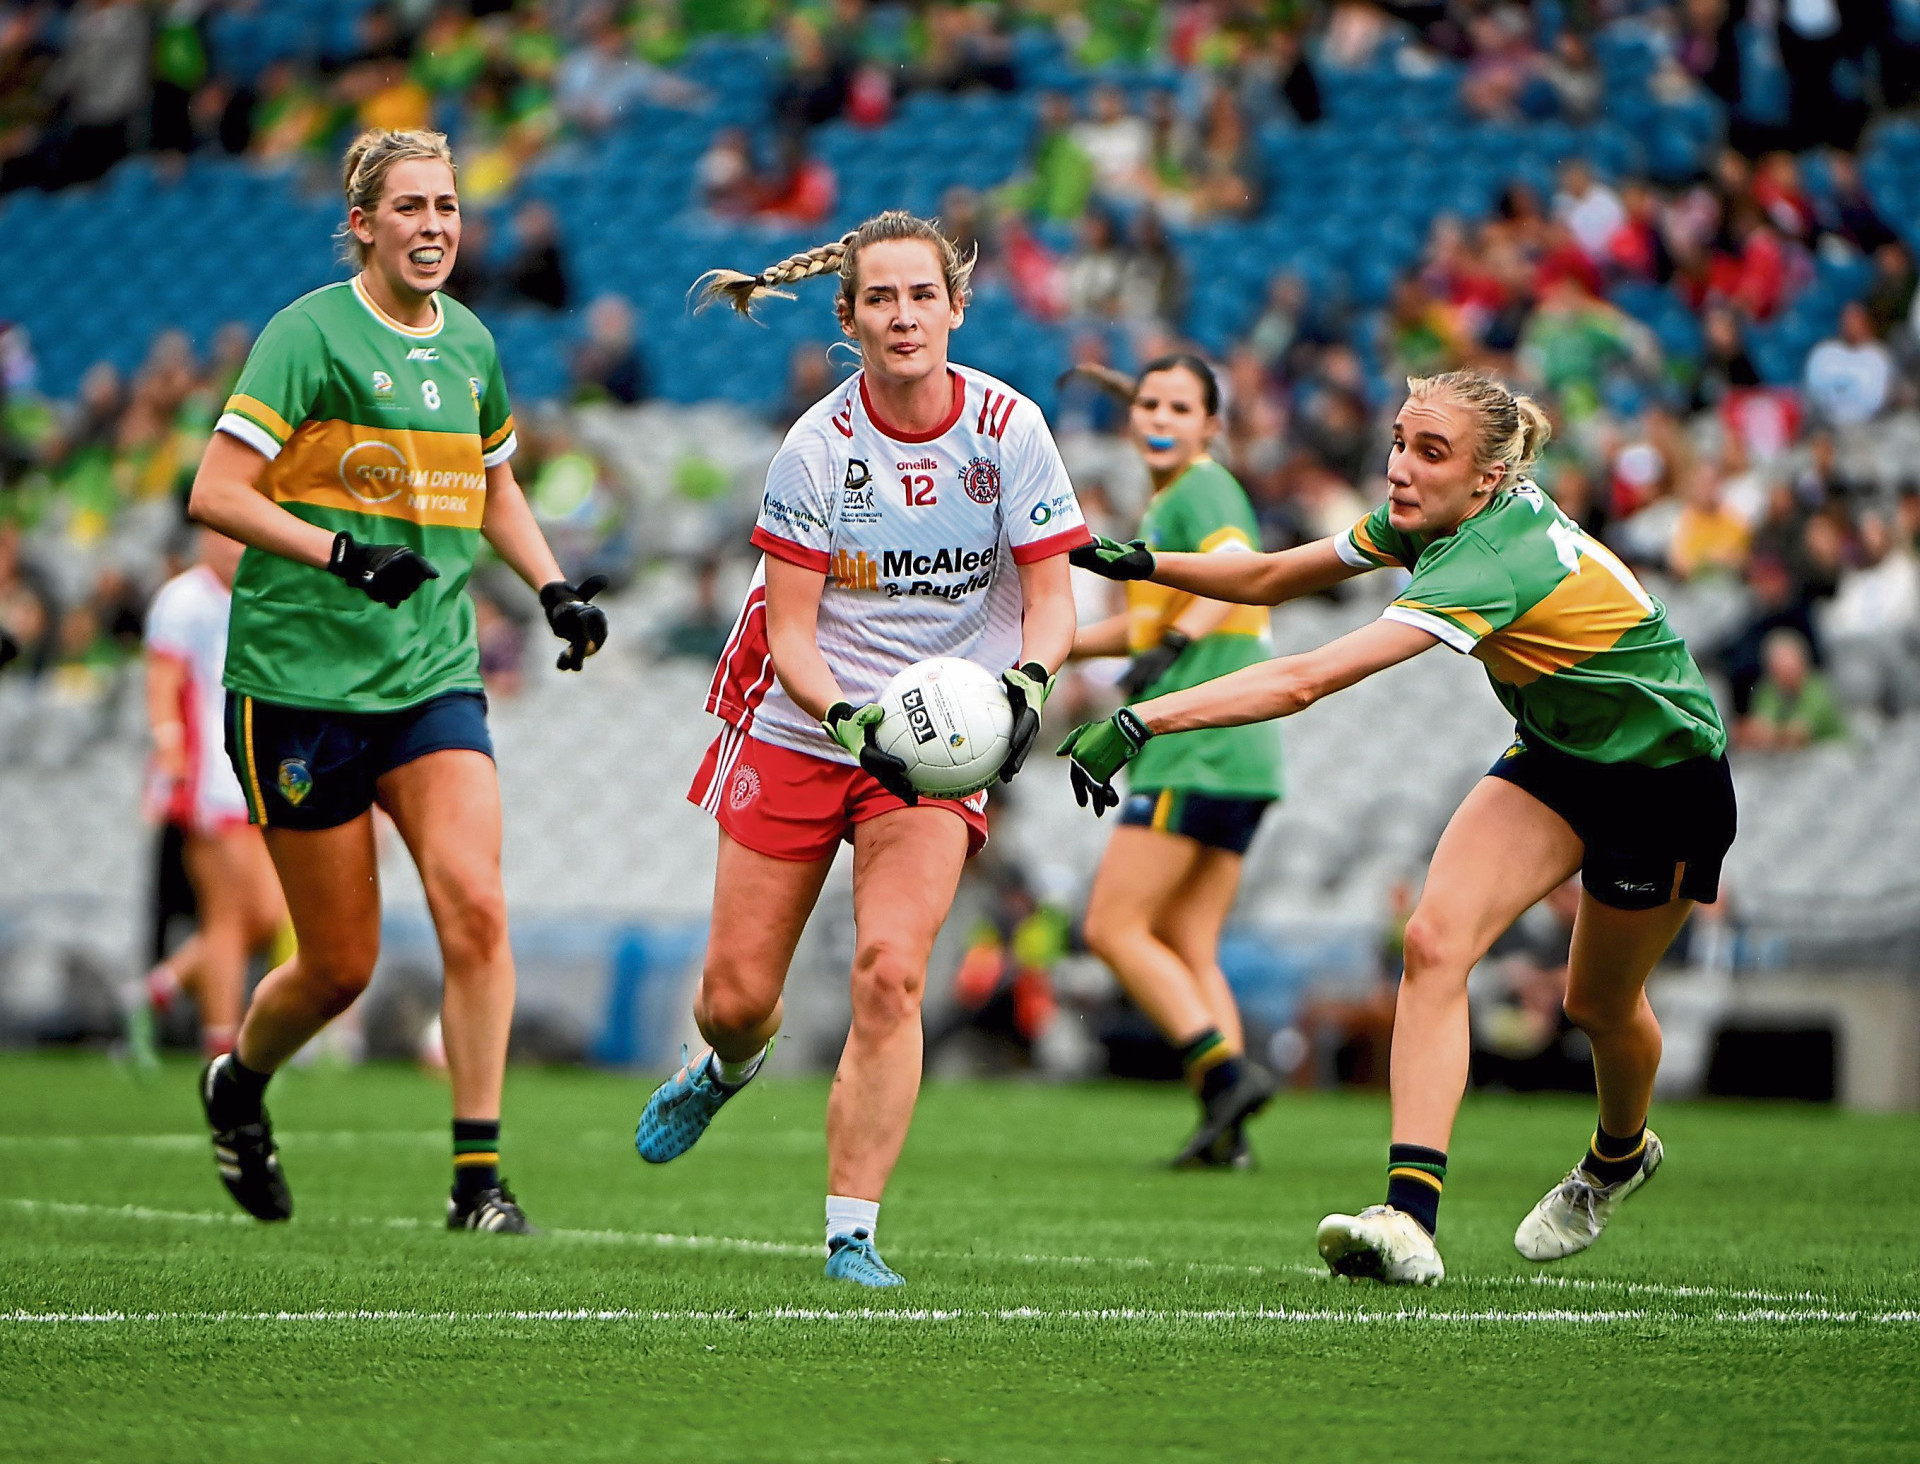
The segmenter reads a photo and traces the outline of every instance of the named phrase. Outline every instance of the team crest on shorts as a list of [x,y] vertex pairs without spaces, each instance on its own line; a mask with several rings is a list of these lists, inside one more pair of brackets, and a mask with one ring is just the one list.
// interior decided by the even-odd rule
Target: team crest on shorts
[[744,766],[737,769],[731,782],[728,798],[730,807],[735,811],[740,811],[756,799],[761,789],[761,781],[757,770],[750,766]]
[[1000,473],[997,463],[985,457],[975,457],[969,461],[961,471],[961,483],[968,497],[975,502],[984,505],[992,504],[998,499],[1000,491]]
[[311,792],[313,785],[312,775],[305,761],[301,759],[286,759],[279,764],[277,775],[277,788],[284,800],[290,805],[296,807],[300,806]]

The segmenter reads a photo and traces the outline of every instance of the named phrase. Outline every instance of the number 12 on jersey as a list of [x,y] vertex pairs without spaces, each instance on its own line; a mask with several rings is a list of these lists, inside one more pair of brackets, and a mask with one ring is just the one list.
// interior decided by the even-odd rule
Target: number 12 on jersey
[[902,474],[901,480],[905,493],[906,506],[935,506],[937,502],[933,479],[929,474]]

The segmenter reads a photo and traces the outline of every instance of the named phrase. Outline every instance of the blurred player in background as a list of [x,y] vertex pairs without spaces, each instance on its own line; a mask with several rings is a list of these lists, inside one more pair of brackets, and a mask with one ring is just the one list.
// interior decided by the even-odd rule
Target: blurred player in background
[[726,723],[688,793],[720,823],[714,907],[695,1019],[710,1045],[649,1098],[635,1137],[641,1157],[658,1164],[687,1151],[726,1101],[758,1071],[781,1020],[781,993],[795,948],[842,840],[852,842],[856,936],[850,1032],[828,1104],[827,1276],[873,1287],[902,1284],[874,1249],[879,1203],[910,1126],[924,1060],[921,1009],[927,962],[967,859],[986,840],[985,791],[960,801],[918,799],[902,760],[875,747],[879,693],[897,672],[930,656],[963,656],[1001,675],[1016,717],[1002,778],[1011,779],[1030,749],[1054,675],[1071,647],[1075,618],[1066,553],[1090,539],[1063,465],[1037,406],[998,380],[948,362],[948,337],[962,324],[972,264],[933,223],[896,210],[753,275],[718,270],[705,277],[704,304],[723,299],[746,315],[754,301],[814,275],[836,277],[839,324],[859,348],[861,369],[798,419],[771,465],[753,541],[765,555],[715,676],[707,708]]
[[1646,1125],[1662,1045],[1643,988],[1696,901],[1713,901],[1737,817],[1723,725],[1701,673],[1657,602],[1615,556],[1566,517],[1526,475],[1551,432],[1538,406],[1477,371],[1410,380],[1388,463],[1389,500],[1345,534],[1270,556],[1163,555],[1105,540],[1075,558],[1117,578],[1144,577],[1201,595],[1271,606],[1380,566],[1404,567],[1413,578],[1376,621],[1313,652],[1278,659],[1079,727],[1066,743],[1077,795],[1100,811],[1118,800],[1109,778],[1160,734],[1281,717],[1440,643],[1478,658],[1518,727],[1514,743],[1462,803],[1440,839],[1408,928],[1391,1054],[1392,1131],[1386,1204],[1324,1219],[1316,1240],[1334,1271],[1401,1284],[1436,1284],[1445,1273],[1434,1239],[1451,1131],[1470,1065],[1467,975],[1502,932],[1577,870],[1584,884],[1572,938],[1565,1012],[1591,1039],[1600,1117],[1586,1155],[1519,1225],[1514,1244],[1528,1259],[1548,1261],[1591,1246],[1618,1206],[1662,1163],[1662,1145]]
[[137,1043],[151,1040],[149,1005],[165,1010],[183,990],[192,996],[199,1012],[203,1048],[210,1058],[231,1050],[241,1016],[247,958],[271,945],[287,920],[286,904],[260,831],[249,824],[246,799],[224,749],[225,666],[232,581],[243,549],[239,541],[201,529],[197,563],[162,586],[150,608],[145,630],[147,708],[154,749],[149,811],[183,830],[183,859],[199,913],[193,935],[149,972],[130,1023]]
[[[1237,895],[1244,856],[1268,806],[1281,795],[1279,733],[1270,723],[1188,732],[1152,742],[1128,768],[1129,793],[1091,889],[1085,923],[1086,941],[1175,1049],[1202,1108],[1198,1128],[1173,1160],[1178,1167],[1244,1166],[1252,1158],[1243,1125],[1275,1092],[1272,1075],[1246,1058],[1240,1013],[1217,959],[1219,936]],[[1243,553],[1257,549],[1257,524],[1242,486],[1208,451],[1219,430],[1220,391],[1211,367],[1199,356],[1178,353],[1148,362],[1135,382],[1105,367],[1075,368],[1128,401],[1128,433],[1147,466],[1154,490],[1140,528],[1152,552]],[[1121,685],[1131,702],[1183,689],[1268,659],[1271,649],[1268,612],[1135,580],[1127,583],[1128,610],[1077,632],[1074,656],[1133,656]]]
[[448,1228],[526,1233],[528,1220],[498,1175],[499,1113],[515,984],[500,870],[501,810],[479,667],[475,610],[464,589],[482,538],[539,594],[553,630],[570,643],[559,664],[575,670],[606,638],[605,613],[587,603],[599,585],[567,585],[509,466],[516,437],[493,337],[466,307],[440,292],[459,250],[460,217],[452,155],[440,133],[372,130],[359,136],[345,155],[346,246],[357,276],[312,292],[274,316],[253,348],[199,470],[190,502],[195,517],[249,545],[236,576],[226,673],[228,751],[287,894],[299,950],[260,983],[231,1052],[208,1066],[201,1088],[221,1176],[237,1202],[261,1220],[287,1219],[292,1207],[261,1098],[271,1074],[359,995],[373,975],[381,925],[372,805],[390,814],[419,870],[444,960],[443,1029],[454,1104],[454,1182],[447,1209]]

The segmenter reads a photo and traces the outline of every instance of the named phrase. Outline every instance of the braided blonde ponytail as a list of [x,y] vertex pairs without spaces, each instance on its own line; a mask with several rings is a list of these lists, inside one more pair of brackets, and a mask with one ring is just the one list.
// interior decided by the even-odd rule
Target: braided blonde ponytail
[[752,305],[762,298],[795,298],[791,291],[780,287],[816,276],[841,272],[846,254],[858,236],[854,230],[839,239],[819,244],[772,264],[754,276],[722,267],[707,271],[693,283],[698,296],[694,309],[696,314],[717,303],[725,302],[742,315],[752,319]]
[[1482,471],[1499,462],[1505,469],[1500,485],[1503,490],[1527,476],[1553,433],[1546,412],[1530,397],[1515,394],[1497,379],[1479,370],[1463,369],[1425,377],[1408,377],[1410,399],[1443,394],[1468,409],[1475,415],[1474,467]]
[[695,314],[721,301],[750,319],[754,303],[765,298],[794,298],[785,287],[813,277],[836,273],[840,279],[839,306],[845,320],[851,316],[858,254],[870,244],[911,238],[930,244],[939,256],[948,293],[955,306],[965,306],[970,295],[969,284],[975,256],[963,257],[935,221],[918,217],[903,210],[890,210],[868,220],[853,231],[780,260],[754,275],[720,267],[706,272],[695,281],[689,294],[696,294]]

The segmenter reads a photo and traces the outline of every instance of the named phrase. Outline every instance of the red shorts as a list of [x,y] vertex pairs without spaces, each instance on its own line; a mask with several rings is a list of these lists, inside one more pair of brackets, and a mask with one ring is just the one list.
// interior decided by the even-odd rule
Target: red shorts
[[[707,810],[733,839],[756,852],[780,859],[811,861],[830,855],[841,840],[851,842],[854,825],[907,806],[861,768],[775,746],[728,726],[710,747],[688,793],[688,800]],[[963,800],[920,799],[920,806],[950,810],[967,825],[969,858],[987,843],[986,794],[984,790]]]

